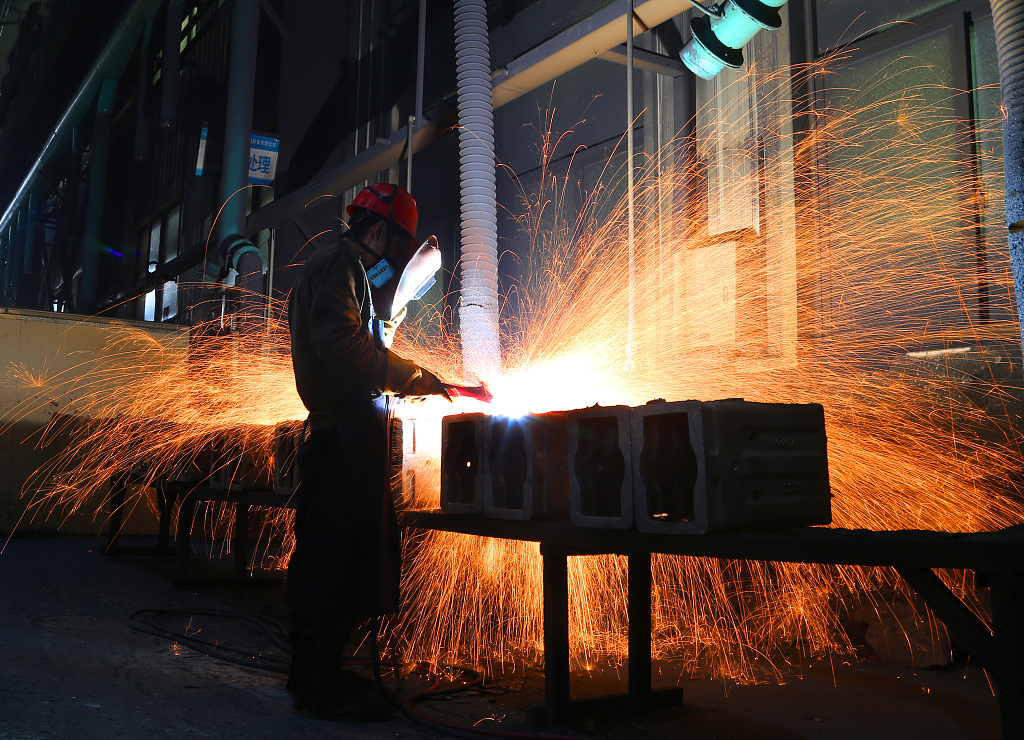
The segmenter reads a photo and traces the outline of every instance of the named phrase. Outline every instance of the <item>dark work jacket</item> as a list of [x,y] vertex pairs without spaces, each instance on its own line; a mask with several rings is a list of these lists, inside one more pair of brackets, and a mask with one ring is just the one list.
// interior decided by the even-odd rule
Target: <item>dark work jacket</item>
[[359,258],[359,247],[344,238],[315,252],[306,263],[289,299],[289,322],[293,368],[298,394],[308,411],[341,414],[379,394],[416,395],[424,392],[425,383],[436,379],[417,365],[390,352],[369,330],[373,312],[368,279]]
[[293,625],[293,641],[300,656],[319,640],[333,639],[363,618],[395,611],[398,601],[400,544],[389,487],[387,394],[416,393],[429,373],[388,351],[370,329],[373,313],[369,284],[355,244],[341,240],[317,251],[307,262],[290,296],[289,313],[293,366],[298,393],[310,413],[310,434],[298,450],[297,461],[303,481],[296,490],[295,548],[289,565],[288,598]]

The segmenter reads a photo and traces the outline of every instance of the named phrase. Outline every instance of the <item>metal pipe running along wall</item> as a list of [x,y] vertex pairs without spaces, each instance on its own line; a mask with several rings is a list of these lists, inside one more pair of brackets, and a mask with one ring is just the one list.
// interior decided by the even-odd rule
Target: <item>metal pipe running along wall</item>
[[455,0],[455,26],[458,108],[460,127],[461,234],[462,283],[459,314],[464,370],[467,376],[487,377],[500,371],[501,359],[498,332],[497,250],[497,215],[493,111],[486,0]]

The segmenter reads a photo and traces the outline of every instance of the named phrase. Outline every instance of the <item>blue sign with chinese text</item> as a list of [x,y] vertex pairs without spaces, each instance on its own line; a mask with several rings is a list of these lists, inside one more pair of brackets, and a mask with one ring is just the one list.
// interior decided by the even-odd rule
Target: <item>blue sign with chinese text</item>
[[[253,134],[250,139],[250,146],[248,162],[248,184],[253,185],[271,185],[275,175],[280,144],[279,139],[263,135]],[[201,131],[195,175],[199,176],[208,175],[219,175],[221,171],[222,146],[217,142],[210,140],[209,127],[203,127]]]
[[276,173],[276,167],[280,143],[279,139],[258,135],[252,135],[250,143],[249,168],[249,183],[257,185],[270,185]]

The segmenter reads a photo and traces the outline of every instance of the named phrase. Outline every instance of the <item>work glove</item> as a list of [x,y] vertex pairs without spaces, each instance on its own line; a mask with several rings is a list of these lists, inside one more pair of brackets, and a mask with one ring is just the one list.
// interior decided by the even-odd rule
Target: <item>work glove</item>
[[412,377],[409,383],[399,396],[416,396],[439,395],[451,401],[451,398],[446,387],[437,376],[425,369],[418,368],[418,373]]
[[390,352],[388,359],[387,376],[384,390],[399,397],[435,395],[441,395],[449,400],[452,400],[444,385],[435,375],[412,362]]

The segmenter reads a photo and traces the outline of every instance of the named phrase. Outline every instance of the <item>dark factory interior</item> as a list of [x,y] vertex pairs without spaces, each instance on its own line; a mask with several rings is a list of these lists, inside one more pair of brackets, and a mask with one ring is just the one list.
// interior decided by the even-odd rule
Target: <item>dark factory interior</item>
[[0,645],[0,738],[210,737],[711,738],[1022,738],[1024,728],[1024,2],[1017,0],[121,0],[0,0]]

